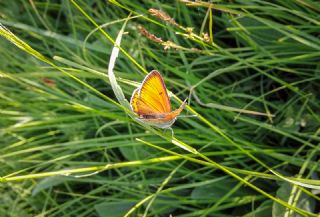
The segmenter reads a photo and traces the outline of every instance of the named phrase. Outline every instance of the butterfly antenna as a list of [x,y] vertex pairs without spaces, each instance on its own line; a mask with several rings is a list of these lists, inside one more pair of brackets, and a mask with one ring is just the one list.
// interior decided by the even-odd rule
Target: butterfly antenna
[[187,103],[188,97],[183,101],[183,104],[182,102],[183,108]]
[[197,117],[197,115],[195,114],[193,115],[180,115],[176,117],[178,118],[190,118]]

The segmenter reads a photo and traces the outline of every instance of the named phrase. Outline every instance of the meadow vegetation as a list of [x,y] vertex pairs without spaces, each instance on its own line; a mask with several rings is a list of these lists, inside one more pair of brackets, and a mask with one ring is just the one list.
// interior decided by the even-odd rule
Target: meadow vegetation
[[[278,217],[319,216],[320,207],[319,152],[320,114],[319,94],[320,82],[320,4],[314,0],[251,1],[235,0],[189,1],[71,0],[15,1],[0,1],[0,158],[1,162],[0,216],[78,216],[116,217],[121,216],[225,217],[230,216],[259,217]],[[131,95],[147,73],[154,69],[161,71],[170,94],[173,108],[177,108],[184,99],[188,98],[188,105],[173,126],[174,137],[170,132],[150,127],[135,121],[128,106]],[[117,38],[120,46],[114,44]]]

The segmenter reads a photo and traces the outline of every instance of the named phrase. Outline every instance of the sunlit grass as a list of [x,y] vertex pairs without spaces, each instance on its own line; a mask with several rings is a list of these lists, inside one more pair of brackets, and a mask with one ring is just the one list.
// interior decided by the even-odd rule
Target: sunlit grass
[[[318,191],[320,187],[319,172],[319,91],[320,65],[319,16],[320,6],[314,1],[283,1],[276,3],[261,1],[209,3],[205,2],[179,1],[171,3],[134,2],[130,1],[90,2],[77,0],[60,3],[27,1],[6,1],[0,4],[1,40],[0,95],[1,175],[2,179],[0,215],[19,216],[238,216],[306,216],[317,216],[319,203]],[[174,135],[135,122],[126,101],[147,72],[153,69],[161,71],[172,97],[173,106],[177,107],[183,98],[190,97],[183,115],[198,115],[190,118],[179,118],[173,127]],[[117,36],[120,47],[115,44]],[[114,50],[119,48],[119,57]]]

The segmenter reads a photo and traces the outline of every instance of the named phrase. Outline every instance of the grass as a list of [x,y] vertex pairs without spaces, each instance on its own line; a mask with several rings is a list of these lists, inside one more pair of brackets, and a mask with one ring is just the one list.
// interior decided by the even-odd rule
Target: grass
[[[319,15],[320,7],[316,1],[307,0],[270,2],[266,1],[217,1],[207,2],[182,0],[170,3],[145,1],[86,1],[82,0],[58,1],[17,1],[0,2],[0,46],[0,75],[1,195],[0,216],[171,216],[262,216],[319,216],[319,143],[320,139],[319,92],[320,64]],[[197,115],[190,118],[178,118],[173,127],[174,135],[136,122],[126,100],[148,71],[153,69],[161,71],[172,97],[172,105],[176,108],[187,96],[189,104],[182,115]]]

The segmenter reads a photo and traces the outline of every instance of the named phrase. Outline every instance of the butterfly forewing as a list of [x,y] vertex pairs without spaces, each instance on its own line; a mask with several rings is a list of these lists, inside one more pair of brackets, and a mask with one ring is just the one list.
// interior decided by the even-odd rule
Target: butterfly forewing
[[154,109],[145,104],[142,100],[139,99],[139,94],[140,88],[136,88],[138,89],[135,89],[132,95],[130,103],[131,105],[132,110],[139,115],[147,114],[151,114],[154,113]]
[[140,88],[138,92],[138,96],[137,105],[138,110],[144,110],[147,112],[144,114],[170,113],[171,111],[171,106],[169,97],[163,80],[159,72],[155,70],[153,70],[147,75]]

